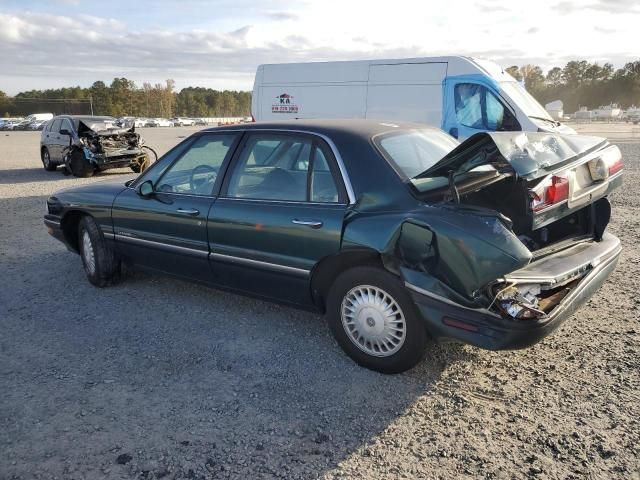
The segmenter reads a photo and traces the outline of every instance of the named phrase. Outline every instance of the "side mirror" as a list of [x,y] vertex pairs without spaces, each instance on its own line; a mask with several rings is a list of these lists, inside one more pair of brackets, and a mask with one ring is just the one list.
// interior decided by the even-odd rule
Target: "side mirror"
[[67,129],[62,129],[58,132],[62,135],[70,136],[71,134],[71,132]]
[[154,192],[153,184],[150,179],[138,185],[136,189],[138,194],[143,197],[147,197],[151,196]]

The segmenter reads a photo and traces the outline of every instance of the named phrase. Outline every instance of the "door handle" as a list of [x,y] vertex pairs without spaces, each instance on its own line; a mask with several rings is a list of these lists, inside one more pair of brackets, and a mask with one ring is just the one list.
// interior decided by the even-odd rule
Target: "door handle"
[[293,219],[292,222],[293,224],[300,225],[308,226],[308,227],[316,229],[322,227],[324,222],[312,220],[305,220]]
[[179,208],[176,210],[178,213],[190,215],[195,215],[199,214],[199,210],[195,209],[189,209]]

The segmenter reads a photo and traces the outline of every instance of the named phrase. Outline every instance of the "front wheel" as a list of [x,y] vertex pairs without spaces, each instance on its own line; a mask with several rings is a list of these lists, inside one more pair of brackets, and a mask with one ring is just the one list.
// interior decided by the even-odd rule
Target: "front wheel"
[[116,277],[119,270],[119,263],[116,258],[112,249],[106,243],[94,219],[89,216],[85,216],[80,220],[78,231],[78,240],[79,252],[81,256],[86,275],[90,283],[97,287],[103,287],[109,285]]
[[329,326],[335,338],[344,351],[357,363],[367,368],[384,373],[399,373],[414,367],[425,355],[428,336],[424,323],[403,284],[395,277],[381,268],[367,266],[350,269],[339,276],[330,290],[327,301],[327,313]]
[[70,158],[69,163],[71,172],[74,176],[82,178],[87,178],[93,176],[95,172],[94,166],[88,162],[85,158],[83,152],[78,150],[75,150],[70,153]]

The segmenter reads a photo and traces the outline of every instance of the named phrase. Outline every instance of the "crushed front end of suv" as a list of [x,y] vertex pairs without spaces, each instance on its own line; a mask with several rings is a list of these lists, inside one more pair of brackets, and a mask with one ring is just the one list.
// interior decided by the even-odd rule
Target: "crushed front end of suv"
[[119,128],[115,119],[108,117],[78,116],[63,116],[52,119],[43,131],[41,143],[41,153],[45,169],[52,170],[62,163],[67,171],[78,177],[88,177],[99,171],[115,168],[129,167],[135,173],[143,172],[156,157],[156,152],[145,144],[134,128]]

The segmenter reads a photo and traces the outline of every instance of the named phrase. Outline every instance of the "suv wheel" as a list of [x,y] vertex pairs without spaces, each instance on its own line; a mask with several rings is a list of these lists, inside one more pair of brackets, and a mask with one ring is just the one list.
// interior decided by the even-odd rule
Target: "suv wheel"
[[81,219],[78,230],[78,245],[84,268],[89,282],[95,286],[100,287],[106,286],[113,282],[119,271],[119,262],[116,258],[112,249],[106,243],[94,219],[90,216],[86,216]]
[[56,170],[57,166],[51,159],[50,154],[47,148],[43,148],[41,152],[41,158],[44,168],[48,171],[52,171]]
[[397,278],[380,268],[366,266],[350,269],[339,276],[331,288],[327,301],[328,323],[335,338],[344,351],[357,363],[367,368],[384,373],[399,373],[414,367],[425,355],[428,336],[425,325],[404,286]]
[[95,170],[93,166],[86,160],[82,152],[75,150],[70,153],[69,165],[72,174],[77,177],[86,178],[93,176]]

